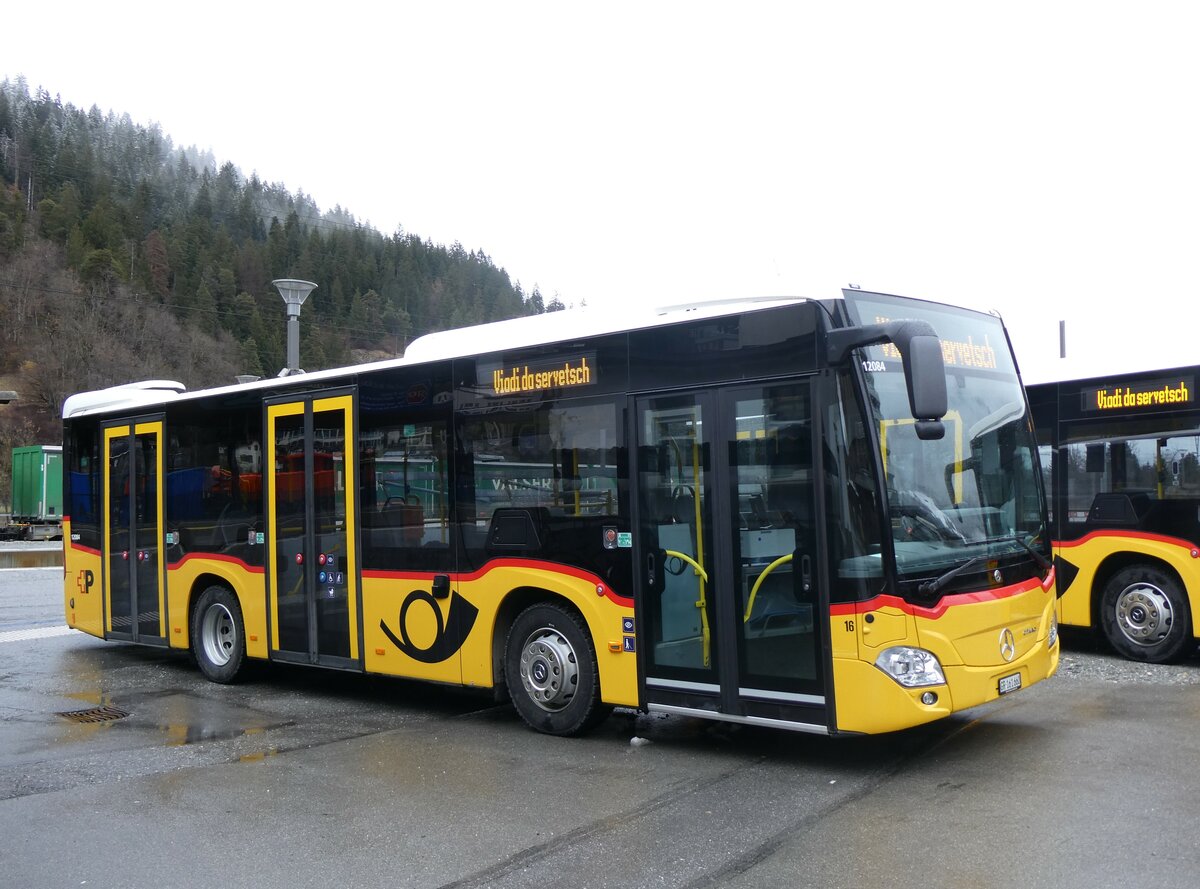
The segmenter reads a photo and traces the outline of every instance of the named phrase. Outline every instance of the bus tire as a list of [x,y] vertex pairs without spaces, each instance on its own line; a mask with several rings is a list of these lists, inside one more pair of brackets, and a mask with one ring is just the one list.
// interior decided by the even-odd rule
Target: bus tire
[[200,595],[192,615],[191,638],[192,653],[202,674],[211,681],[224,684],[235,682],[242,674],[246,661],[245,633],[241,610],[236,597],[228,588],[220,585],[213,585],[205,589]]
[[1165,663],[1179,658],[1193,646],[1191,619],[1187,597],[1173,574],[1149,565],[1132,565],[1117,572],[1105,586],[1101,602],[1101,625],[1105,636],[1115,652],[1129,659],[1151,663]]
[[599,680],[596,655],[586,625],[577,613],[560,605],[548,602],[532,605],[518,615],[508,634],[504,658],[506,682],[511,700],[521,717],[533,728],[543,733],[560,736],[579,735],[594,727],[608,715],[609,709],[601,704],[599,696]]

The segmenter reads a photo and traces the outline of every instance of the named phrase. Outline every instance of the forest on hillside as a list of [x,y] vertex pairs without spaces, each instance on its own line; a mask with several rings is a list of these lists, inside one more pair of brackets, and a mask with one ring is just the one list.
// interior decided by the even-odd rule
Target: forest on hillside
[[301,313],[301,367],[312,370],[402,354],[407,342],[423,333],[563,308],[557,297],[547,304],[536,288],[528,294],[482,251],[439,245],[410,232],[383,233],[360,223],[340,205],[324,212],[306,195],[243,173],[230,161],[218,166],[210,153],[175,146],[157,125],[138,125],[125,114],[76,107],[19,78],[0,81],[0,389],[15,390],[20,400],[0,408],[0,503],[7,502],[10,450],[15,445],[56,443],[61,437],[61,402],[71,393],[147,378],[177,379],[191,388],[230,383],[237,374],[273,375],[286,364],[285,308],[272,279],[301,278],[319,285]]

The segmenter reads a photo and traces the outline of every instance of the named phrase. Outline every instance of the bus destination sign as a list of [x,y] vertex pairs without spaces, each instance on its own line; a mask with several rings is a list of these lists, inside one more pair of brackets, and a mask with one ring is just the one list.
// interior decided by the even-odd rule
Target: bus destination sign
[[1084,389],[1081,394],[1081,410],[1107,412],[1143,408],[1168,407],[1181,407],[1194,404],[1196,399],[1194,377],[1185,376],[1142,381],[1137,383]]
[[548,359],[535,362],[524,362],[507,366],[492,365],[479,368],[479,384],[490,387],[490,394],[497,396],[538,393],[556,390],[571,389],[592,385],[597,382],[594,352],[557,359]]
[[[939,337],[944,363],[947,368],[956,368],[997,369],[997,350],[991,345],[989,336],[984,331],[981,343],[977,342],[972,334],[965,334],[965,341],[952,339],[943,336]],[[899,350],[893,343],[884,343],[881,348],[883,355],[892,360],[898,361],[902,358]],[[877,315],[874,321],[878,324],[886,323],[892,319]]]

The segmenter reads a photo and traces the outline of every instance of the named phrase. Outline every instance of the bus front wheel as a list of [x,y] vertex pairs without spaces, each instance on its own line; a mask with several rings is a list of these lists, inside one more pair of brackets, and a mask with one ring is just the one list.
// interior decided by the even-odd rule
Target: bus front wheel
[[1179,658],[1193,641],[1191,637],[1191,621],[1187,598],[1179,584],[1172,575],[1158,568],[1146,565],[1133,565],[1117,572],[1106,585],[1101,602],[1101,623],[1104,634],[1117,653],[1129,659],[1152,663],[1165,663]]
[[241,610],[235,595],[226,587],[215,585],[207,588],[201,593],[193,613],[191,631],[191,648],[199,669],[206,678],[216,683],[233,683],[239,676],[246,661],[244,628]]
[[599,700],[599,680],[595,651],[583,620],[573,611],[553,603],[541,603],[529,607],[518,615],[508,634],[504,659],[506,683],[515,708],[524,720],[534,729],[551,735],[568,736],[581,734],[599,723],[609,713]]

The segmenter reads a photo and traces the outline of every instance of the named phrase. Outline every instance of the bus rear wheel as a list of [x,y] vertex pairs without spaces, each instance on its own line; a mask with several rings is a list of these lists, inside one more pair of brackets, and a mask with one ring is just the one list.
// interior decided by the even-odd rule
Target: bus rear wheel
[[233,683],[242,673],[246,659],[244,626],[241,610],[235,595],[226,587],[216,585],[206,588],[201,594],[192,615],[191,648],[199,669],[206,678],[217,683]]
[[532,605],[518,615],[507,637],[504,662],[506,683],[516,710],[529,725],[540,732],[561,736],[579,735],[592,728],[608,715],[609,709],[601,704],[599,697],[599,680],[595,651],[583,620],[573,611],[552,602]]
[[1187,598],[1179,584],[1172,575],[1158,568],[1146,565],[1133,565],[1117,572],[1106,585],[1101,602],[1101,625],[1106,638],[1117,653],[1129,659],[1151,663],[1165,663],[1177,659],[1185,653],[1192,640],[1190,615]]

